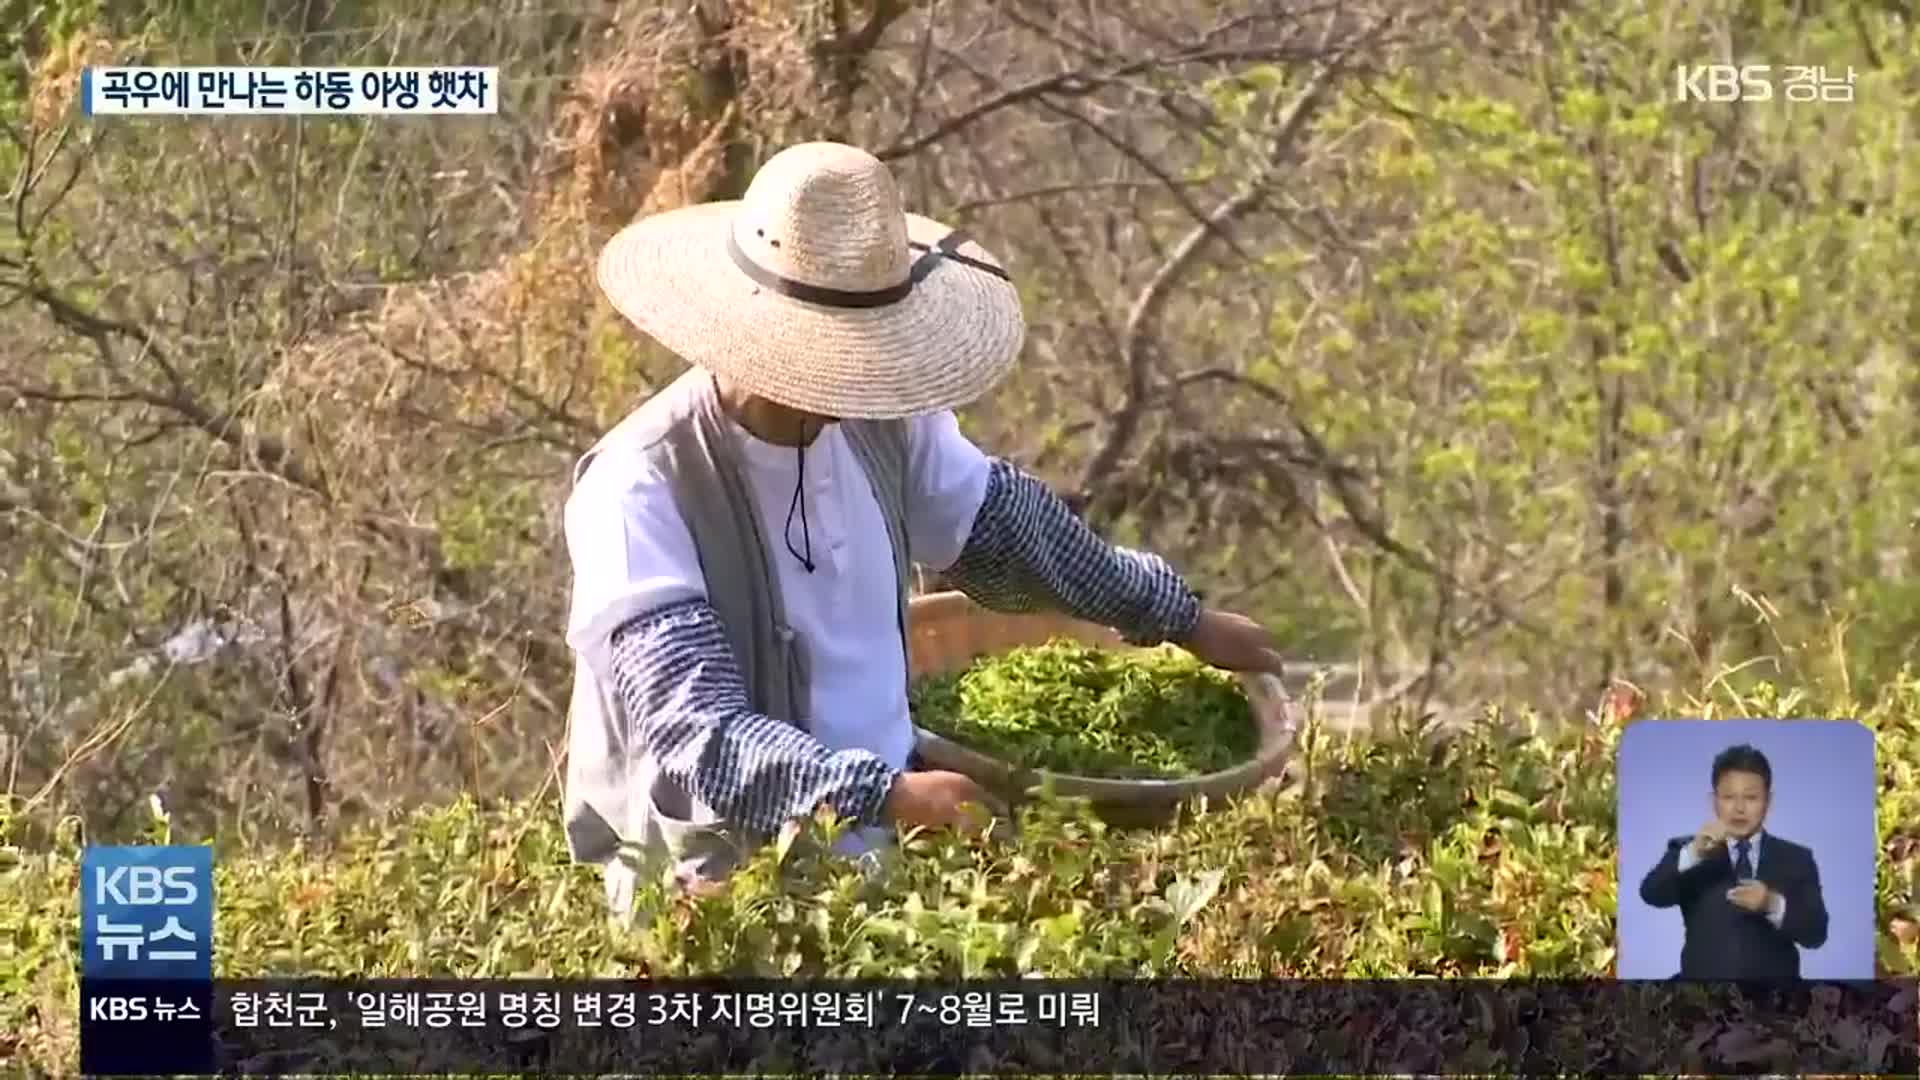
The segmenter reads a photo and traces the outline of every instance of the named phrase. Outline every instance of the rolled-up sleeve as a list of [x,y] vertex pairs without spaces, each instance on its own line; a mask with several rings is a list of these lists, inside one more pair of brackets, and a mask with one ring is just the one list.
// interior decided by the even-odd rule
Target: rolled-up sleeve
[[949,412],[917,422],[911,430],[916,529],[915,552],[952,585],[989,609],[1013,613],[1050,609],[1117,630],[1129,643],[1142,644],[1186,641],[1201,614],[1200,598],[1174,568],[1159,556],[1109,544],[1084,523],[1044,482],[1004,460],[986,456],[966,438]]
[[843,818],[869,825],[882,824],[884,803],[897,773],[883,759],[865,750],[831,751],[800,729],[755,711],[717,613],[703,600],[685,600],[628,621],[611,636],[612,679],[623,706],[665,777],[728,821],[762,834],[772,834],[788,821],[810,815],[824,803]]

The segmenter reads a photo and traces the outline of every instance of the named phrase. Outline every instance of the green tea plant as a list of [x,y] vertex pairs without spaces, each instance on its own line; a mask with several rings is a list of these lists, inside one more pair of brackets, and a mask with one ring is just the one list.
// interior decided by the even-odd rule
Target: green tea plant
[[1234,678],[1177,649],[1109,650],[1060,639],[980,660],[962,672],[919,680],[911,696],[916,723],[928,730],[1022,766],[1061,773],[1129,778],[1173,778],[1217,771],[1249,759],[1258,741],[1250,704]]
[[[215,958],[221,976],[451,977],[785,975],[815,978],[1116,975],[1229,977],[1580,977],[1612,970],[1616,870],[1614,751],[1622,727],[1601,723],[1578,726],[1483,725],[1446,739],[1412,730],[1379,740],[1351,740],[1310,725],[1301,742],[1312,751],[1312,774],[1149,830],[1115,830],[1061,801],[1025,805],[1017,835],[909,835],[875,881],[846,861],[793,842],[767,847],[716,896],[683,896],[644,888],[642,917],[624,931],[610,928],[595,871],[569,862],[556,803],[545,797],[496,804],[465,799],[371,823],[328,845],[232,846],[217,840]],[[0,802],[0,1072],[72,1076],[77,1040],[78,857],[82,843],[135,839],[64,833],[48,843],[21,844]],[[1875,731],[1882,785],[1880,879],[1876,905],[1883,971],[1908,977],[1920,967],[1920,775],[1920,682],[1909,677],[1875,700],[1847,706],[1816,693],[1806,712],[1855,717]],[[1771,692],[1688,706],[1690,715],[1765,715]],[[202,843],[174,820],[140,836]]]

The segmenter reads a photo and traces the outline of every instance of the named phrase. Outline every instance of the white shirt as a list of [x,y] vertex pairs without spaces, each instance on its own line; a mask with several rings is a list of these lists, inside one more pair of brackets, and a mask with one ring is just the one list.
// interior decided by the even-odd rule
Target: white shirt
[[[1764,830],[1756,830],[1747,840],[1746,851],[1751,870],[1757,880]],[[1702,861],[1700,856],[1696,854],[1692,844],[1688,843],[1680,849],[1676,862],[1676,869],[1681,873],[1687,872]],[[1786,906],[1785,897],[1775,893],[1765,914],[1776,928],[1782,924]],[[1730,863],[1734,860],[1734,850],[1741,841],[1729,838],[1727,842],[1727,852]]]
[[[831,750],[864,749],[903,769],[915,744],[906,693],[906,658],[896,622],[897,580],[882,511],[840,428],[829,424],[805,451],[806,523],[815,570],[810,573],[786,546],[807,553],[798,512],[788,526],[801,450],[766,443],[729,420],[762,523],[769,563],[777,575],[788,622],[806,649],[810,667],[810,734]],[[568,499],[564,527],[575,573],[567,639],[599,680],[610,685],[610,634],[630,618],[667,604],[706,596],[706,585],[691,538],[677,510],[668,480],[615,431]],[[938,572],[951,567],[964,549],[987,488],[991,460],[962,434],[951,411],[908,420],[907,528],[915,561]]]

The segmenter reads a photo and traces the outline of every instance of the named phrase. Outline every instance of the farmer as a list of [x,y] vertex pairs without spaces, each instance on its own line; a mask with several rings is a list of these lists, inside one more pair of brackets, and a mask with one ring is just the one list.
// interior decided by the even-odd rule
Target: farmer
[[990,799],[970,778],[948,771],[913,771],[904,622],[912,563],[935,570],[982,605],[1005,612],[1051,608],[1115,629],[1133,643],[1176,642],[1221,669],[1280,671],[1268,634],[1247,618],[1208,609],[1163,559],[1105,544],[1039,481],[971,444],[950,411],[980,397],[1009,370],[1024,340],[1018,292],[996,259],[946,226],[904,212],[893,176],[875,156],[843,144],[811,143],[781,151],[760,169],[742,200],[698,205],[646,218],[618,233],[599,258],[597,282],[624,317],[693,367],[616,426],[577,464],[564,522],[574,579],[567,638],[578,659],[571,707],[565,825],[575,860],[603,865],[616,918],[630,902],[635,860],[614,857],[623,849],[666,860],[681,884],[720,881],[744,853],[824,804],[855,824],[841,850],[872,852],[898,827],[956,825]]

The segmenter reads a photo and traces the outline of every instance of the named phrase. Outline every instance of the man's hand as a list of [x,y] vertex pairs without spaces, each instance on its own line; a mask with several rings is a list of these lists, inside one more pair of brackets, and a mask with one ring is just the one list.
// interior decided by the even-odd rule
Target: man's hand
[[1747,911],[1757,913],[1764,913],[1770,906],[1773,894],[1767,885],[1755,879],[1747,879],[1728,891],[1727,897],[1730,902]]
[[1727,831],[1725,826],[1715,818],[1701,826],[1691,844],[1695,856],[1704,859],[1710,855],[1725,842]]
[[886,799],[885,812],[890,820],[904,827],[944,828],[984,824],[994,813],[1001,812],[1001,804],[972,779],[960,773],[948,771],[903,772],[895,781]]
[[1259,624],[1241,615],[1210,609],[1203,612],[1183,646],[1202,661],[1215,667],[1238,672],[1265,672],[1280,678],[1284,673],[1284,659],[1274,647],[1277,643],[1271,634]]

